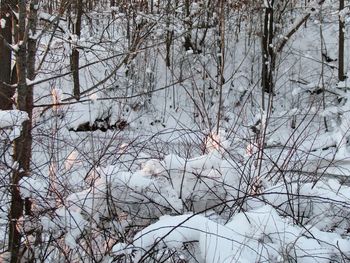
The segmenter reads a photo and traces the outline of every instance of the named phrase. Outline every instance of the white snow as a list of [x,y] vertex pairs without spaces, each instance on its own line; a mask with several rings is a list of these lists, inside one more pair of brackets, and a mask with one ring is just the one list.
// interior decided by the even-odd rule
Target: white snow
[[6,20],[2,18],[1,20],[0,18],[0,24],[1,28],[5,28],[6,24]]
[[[149,9],[134,13],[134,9],[141,8],[138,2],[125,14],[125,6],[107,7],[97,1],[95,10],[84,10],[80,38],[75,34],[65,17],[47,13],[42,5],[37,5],[41,31],[28,37],[37,40],[37,62],[41,64],[34,80],[27,79],[27,86],[34,85],[33,140],[30,177],[21,178],[19,185],[21,196],[32,200],[34,217],[21,218],[19,226],[26,224],[40,230],[42,239],[49,254],[45,260],[49,262],[64,260],[72,262],[90,261],[107,262],[165,262],[272,262],[346,262],[350,256],[350,189],[349,184],[350,162],[349,136],[350,126],[350,102],[348,81],[337,81],[337,62],[326,63],[321,53],[337,59],[338,17],[346,23],[345,32],[348,37],[348,7],[339,12],[335,1],[327,0],[321,5],[315,0],[296,8],[289,8],[295,1],[285,1],[288,6],[275,25],[275,35],[270,46],[277,49],[287,41],[283,52],[276,54],[276,70],[273,75],[276,92],[269,94],[261,92],[261,19],[254,12],[270,6],[271,0],[260,1],[225,1],[225,17],[221,17],[219,7],[207,6],[208,1],[192,1],[188,17],[181,1],[172,1],[169,11],[165,1],[155,1],[153,13]],[[1,184],[0,235],[5,236],[8,224],[7,212],[11,197],[7,191],[13,169],[19,169],[19,163],[13,161],[13,139],[19,137],[22,122],[29,118],[25,112],[0,110],[0,180]],[[79,45],[81,102],[73,99],[70,54],[75,45]],[[225,23],[225,50],[218,50],[220,20]],[[74,132],[82,124],[102,128],[96,131]],[[217,73],[221,65],[225,79],[221,96]],[[191,33],[192,50],[184,50],[184,35]],[[306,16],[310,20],[291,36],[287,38]],[[26,234],[25,242],[31,247],[34,234]],[[19,42],[11,46],[14,52],[24,43]],[[224,53],[225,62],[220,65],[218,60]],[[168,44],[169,33],[173,33],[170,48]],[[166,64],[167,54],[171,60],[170,68]],[[345,41],[345,51],[349,50],[349,42]],[[275,0],[276,16],[280,10]],[[349,69],[349,61],[346,57],[345,68]],[[7,26],[2,18],[0,27]],[[32,250],[40,252],[41,245]],[[194,29],[188,33],[190,23]],[[321,29],[323,36],[321,51]]]
[[[230,222],[224,225],[214,222],[200,215],[164,216],[159,219],[159,221],[147,227],[138,233],[134,238],[133,246],[140,249],[136,258],[140,260],[147,252],[151,248],[155,245],[160,249],[165,247],[181,249],[184,242],[198,241],[201,252],[203,262],[255,262],[259,261],[270,262],[284,262],[293,258],[298,262],[328,262],[330,255],[342,253],[350,254],[350,241],[342,238],[337,234],[326,232],[322,232],[315,228],[305,229],[293,225],[280,217],[273,207],[266,205],[258,209],[253,210],[247,213],[240,213],[234,216]],[[337,244],[342,244],[336,250]],[[315,240],[316,237],[319,241]]]
[[21,126],[21,125],[24,121],[28,120],[28,114],[25,112],[17,110],[11,110],[3,111],[5,110],[0,110],[0,129],[9,128],[13,127],[14,126]]

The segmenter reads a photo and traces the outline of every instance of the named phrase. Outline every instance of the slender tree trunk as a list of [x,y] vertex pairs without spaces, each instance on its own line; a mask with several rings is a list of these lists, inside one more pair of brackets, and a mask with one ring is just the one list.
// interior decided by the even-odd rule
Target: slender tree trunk
[[6,84],[11,84],[11,58],[12,52],[9,46],[12,42],[12,17],[10,7],[10,0],[2,0],[0,4],[0,20],[3,21],[0,27],[0,59],[1,63],[0,72],[0,109],[4,110],[8,110],[12,109],[12,98],[14,94],[14,89]]
[[[20,227],[18,227],[18,221],[23,215],[23,210],[24,206],[27,215],[31,215],[31,203],[29,199],[23,200],[20,194],[19,185],[19,181],[25,176],[30,176],[31,151],[32,145],[32,137],[31,133],[32,125],[33,95],[33,87],[27,85],[27,79],[33,80],[35,76],[35,65],[36,43],[35,33],[37,22],[37,12],[38,0],[33,0],[30,5],[30,10],[28,18],[28,28],[26,28],[27,11],[26,8],[26,0],[18,0],[18,24],[17,22],[18,51],[16,55],[17,97],[17,109],[27,112],[29,119],[22,124],[22,128],[20,136],[14,141],[14,152],[13,156],[14,160],[18,165],[13,173],[11,183],[11,203],[9,217],[10,217],[9,238],[9,249],[11,253],[11,263],[15,263],[19,262],[22,256],[21,247],[22,232]],[[31,262],[28,258],[26,262]]]
[[192,27],[190,17],[190,0],[185,0],[184,9],[185,17],[185,21],[186,27],[185,25],[186,30],[185,37],[185,41],[184,46],[186,51],[191,50],[191,48],[194,52],[193,47],[191,41],[191,35]]
[[[18,220],[23,216],[23,201],[20,194],[19,185],[19,181],[25,174],[29,172],[29,165],[30,156],[28,156],[28,145],[26,141],[28,129],[30,128],[30,121],[25,121],[22,125],[21,135],[15,140],[14,147],[14,161],[18,163],[18,167],[14,171],[12,176],[11,189],[10,223],[9,232],[9,249],[11,252],[11,263],[17,263],[20,259],[20,251],[22,234],[21,230],[18,226]],[[26,45],[24,41],[26,13],[26,0],[18,0],[18,14],[19,14],[17,26],[18,32],[18,51],[16,55],[17,87],[17,109],[25,111],[26,109],[26,97],[27,93],[26,76],[26,53],[27,55]]]
[[268,76],[268,47],[267,49],[268,43],[268,14],[266,9],[265,7],[264,22],[262,38],[262,70],[261,83],[263,91],[264,93],[267,89],[268,83],[267,84],[268,79],[267,74]]
[[[71,59],[70,57],[71,63],[71,69],[73,77],[73,93],[76,100],[80,100],[80,88],[79,67],[79,51],[77,46],[75,46],[72,50]],[[76,13],[76,20],[74,24],[74,29],[73,31],[77,38],[77,41],[80,37],[81,33],[81,25],[83,10],[83,1],[81,0],[76,0],[76,7],[75,5]]]
[[169,69],[170,68],[171,62],[171,46],[173,41],[173,37],[174,31],[172,30],[170,30],[171,14],[170,15],[171,9],[171,0],[168,0],[167,2],[167,6],[166,10],[167,14],[167,25],[166,44],[166,65]]
[[220,0],[220,6],[219,29],[218,44],[218,48],[220,51],[220,55],[218,58],[217,80],[219,91],[219,101],[217,117],[216,130],[216,134],[219,134],[220,124],[222,112],[223,100],[223,86],[225,82],[224,76],[225,60],[225,19],[224,4],[224,0]]
[[[339,38],[338,55],[338,59],[339,63],[338,68],[338,77],[339,81],[344,81],[346,78],[344,70],[344,36],[345,26],[344,19],[340,14],[339,17]],[[344,8],[344,0],[339,0],[339,11],[342,11]]]
[[266,92],[271,93],[275,92],[274,91],[274,82],[273,75],[275,71],[275,64],[276,62],[275,57],[275,53],[273,44],[274,32],[274,10],[273,6],[274,4],[274,0],[271,1],[271,6],[268,10],[269,14],[269,22],[268,27],[269,27],[268,31],[269,31],[268,45],[269,65],[268,84],[268,88]]
[[[30,11],[28,21],[29,34],[28,41],[27,46],[28,44],[27,55],[27,79],[31,80],[31,81],[35,79],[35,66],[36,62],[35,57],[36,59],[37,41],[35,35],[36,35],[37,17],[38,17],[37,12],[37,7],[40,0],[33,0],[30,4]],[[29,160],[31,159],[32,137],[31,131],[32,127],[33,98],[33,85],[27,85],[26,107],[26,111],[28,114],[29,119],[28,124],[26,137],[27,137],[26,141]],[[27,198],[25,201],[25,211],[27,215],[31,215],[31,201]]]
[[262,79],[261,81],[263,92],[269,93],[273,93],[273,73],[275,66],[275,61],[274,57],[275,57],[273,46],[273,22],[274,24],[273,17],[273,2],[272,0],[269,7],[265,7],[264,18],[263,30],[262,41]]

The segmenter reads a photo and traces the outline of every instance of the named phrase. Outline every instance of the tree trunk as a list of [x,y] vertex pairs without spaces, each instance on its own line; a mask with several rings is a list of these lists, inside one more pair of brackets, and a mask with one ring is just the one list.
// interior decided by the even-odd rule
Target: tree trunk
[[[29,34],[28,41],[27,46],[28,44],[27,55],[27,79],[31,80],[31,81],[35,79],[36,50],[37,41],[35,37],[29,37],[31,36],[35,36],[36,32],[37,20],[38,22],[37,7],[40,0],[33,0],[30,4],[30,12],[28,20]],[[27,85],[26,109],[27,114],[28,112],[29,122],[28,120],[27,136],[26,134],[27,139],[26,144],[28,144],[27,148],[29,159],[30,161],[31,157],[32,137],[31,131],[32,127],[33,98],[33,85]],[[31,203],[29,199],[25,199],[25,211],[27,215],[31,214]],[[28,165],[28,169],[30,168]]]
[[[70,57],[71,63],[71,69],[73,77],[73,94],[76,100],[80,100],[80,88],[79,67],[79,51],[77,46],[75,46],[72,50],[71,59]],[[76,20],[74,24],[74,28],[73,32],[76,36],[78,41],[79,40],[81,33],[81,23],[83,11],[83,5],[82,0],[76,0],[76,7],[75,5],[76,13]]]
[[[11,199],[10,216],[9,239],[9,249],[11,253],[11,263],[17,263],[20,259],[20,251],[22,234],[20,228],[18,227],[18,220],[23,216],[23,201],[20,194],[19,186],[19,182],[26,172],[29,172],[29,164],[30,156],[28,156],[28,146],[26,141],[27,137],[27,132],[30,125],[30,121],[25,121],[22,125],[21,135],[15,140],[14,147],[14,156],[13,154],[14,161],[18,163],[17,169],[14,169],[11,185]],[[26,0],[18,0],[18,9],[19,17],[17,25],[18,33],[18,40],[23,42],[18,42],[18,51],[16,55],[17,85],[17,90],[18,94],[17,99],[17,109],[26,111],[26,95],[27,91],[26,80],[26,46],[24,42],[26,13]]]
[[185,37],[185,41],[184,46],[186,51],[191,50],[191,48],[194,52],[193,47],[191,41],[192,23],[190,17],[190,0],[185,0],[184,10],[185,16],[185,21],[186,27],[185,25],[186,30]]
[[171,0],[168,0],[167,2],[167,6],[166,10],[167,14],[167,22],[166,27],[167,25],[166,42],[166,65],[169,69],[170,68],[171,62],[171,46],[173,41],[173,37],[174,31],[172,30],[170,30],[171,14],[170,15],[171,9]]
[[224,0],[221,0],[219,4],[219,27],[217,39],[218,39],[217,43],[218,47],[218,54],[221,54],[218,56],[217,75],[217,81],[219,93],[219,101],[217,117],[216,130],[216,134],[219,134],[221,117],[222,113],[223,99],[223,86],[225,82],[224,76],[225,60],[225,19]]
[[[339,63],[338,68],[338,77],[339,81],[344,81],[346,78],[344,70],[344,36],[345,26],[344,19],[340,14],[339,16],[339,34],[338,59]],[[344,8],[344,0],[339,0],[339,11],[341,12]]]
[[14,94],[14,89],[7,84],[11,84],[11,58],[12,52],[9,46],[12,42],[12,19],[10,7],[10,0],[3,0],[0,4],[0,19],[5,24],[0,26],[0,59],[1,63],[0,72],[0,109],[4,110],[8,110],[12,109],[12,98]]
[[17,109],[27,112],[29,119],[22,124],[22,128],[20,136],[14,141],[14,152],[13,157],[18,166],[13,173],[11,183],[11,203],[9,217],[10,217],[9,238],[9,250],[11,253],[11,263],[15,263],[19,262],[22,256],[21,249],[21,242],[22,236],[21,229],[18,225],[18,221],[23,215],[24,204],[26,209],[26,214],[31,215],[31,204],[29,199],[23,200],[20,194],[19,185],[19,181],[25,176],[30,176],[31,151],[32,145],[32,137],[31,133],[32,125],[33,93],[33,87],[27,85],[27,78],[33,80],[35,76],[35,64],[36,42],[35,37],[35,33],[37,21],[37,10],[38,0],[34,0],[30,5],[30,10],[28,20],[28,33],[26,27],[27,12],[26,7],[26,0],[18,0],[18,14],[19,14],[17,26],[18,46],[18,51],[16,55],[17,94]]
[[273,17],[273,0],[269,7],[265,7],[264,18],[263,32],[262,39],[262,79],[261,81],[263,92],[269,93],[273,93],[273,73],[275,65],[275,53],[272,45],[273,43],[273,22],[274,24]]

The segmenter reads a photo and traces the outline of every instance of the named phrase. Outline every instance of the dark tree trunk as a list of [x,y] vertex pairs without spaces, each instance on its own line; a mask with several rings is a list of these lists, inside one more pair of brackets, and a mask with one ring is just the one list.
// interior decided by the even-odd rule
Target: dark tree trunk
[[[16,56],[17,97],[17,109],[27,112],[29,119],[22,124],[22,128],[20,136],[14,141],[14,153],[13,155],[14,161],[18,163],[18,167],[13,172],[11,183],[11,203],[9,216],[10,220],[9,235],[9,249],[11,253],[11,263],[15,263],[19,262],[22,256],[21,248],[22,244],[21,242],[22,236],[21,230],[18,226],[18,219],[23,216],[23,209],[25,205],[27,215],[31,215],[31,203],[29,199],[23,200],[20,194],[19,185],[19,181],[25,176],[30,176],[31,151],[32,145],[32,137],[31,133],[32,125],[33,95],[33,87],[27,85],[27,79],[33,80],[35,76],[35,67],[36,39],[29,36],[35,35],[37,20],[37,8],[38,0],[34,0],[30,5],[30,11],[27,18],[26,0],[18,0],[18,11],[19,17],[16,25],[17,29],[18,49]],[[27,25],[29,32],[26,27],[26,20],[28,19]]]
[[265,92],[269,90],[268,85],[268,62],[269,64],[268,57],[268,20],[269,22],[267,8],[265,8],[264,21],[263,31],[262,38],[262,70],[261,83],[263,91]]
[[0,4],[0,8],[1,10],[0,15],[0,19],[5,23],[4,27],[0,26],[0,59],[1,63],[0,72],[0,109],[4,110],[8,110],[12,109],[13,101],[12,103],[12,98],[14,94],[14,89],[9,86],[11,82],[11,58],[12,52],[9,46],[12,42],[12,17],[10,7],[10,0],[2,0]]
[[[343,18],[339,16],[339,38],[338,55],[338,59],[339,63],[338,68],[338,77],[339,81],[344,81],[346,78],[344,70],[344,35],[345,27],[344,18]],[[342,11],[344,8],[344,0],[339,0],[339,11]]]
[[170,30],[170,21],[171,14],[170,16],[171,8],[171,0],[168,0],[167,5],[167,26],[166,43],[166,65],[169,69],[170,68],[171,62],[171,47],[173,40],[173,34],[174,34],[173,30]]
[[[75,46],[72,51],[71,58],[70,57],[71,63],[71,69],[73,77],[73,93],[76,100],[80,100],[80,88],[79,67],[79,51],[77,46]],[[75,10],[76,8],[76,19],[73,32],[77,37],[77,39],[79,39],[81,34],[81,25],[83,10],[83,5],[82,0],[77,0],[76,3]]]
[[[14,156],[13,154],[14,161],[18,163],[17,169],[14,169],[11,185],[11,197],[10,216],[9,239],[9,249],[11,252],[11,263],[17,263],[20,259],[20,251],[22,234],[17,226],[19,218],[23,215],[23,201],[21,195],[20,196],[19,183],[20,179],[29,171],[29,162],[30,158],[28,155],[27,132],[30,127],[30,121],[25,121],[22,125],[21,135],[15,140],[14,147]],[[26,56],[27,52],[26,45],[24,42],[18,45],[18,51],[16,55],[17,87],[17,109],[25,111],[26,109],[26,97],[27,93],[26,78]],[[18,32],[18,40],[23,42],[25,33],[26,7],[26,0],[18,0],[18,9],[19,17],[17,25]]]
[[269,7],[265,7],[264,18],[263,32],[262,39],[262,79],[261,81],[263,92],[269,93],[273,93],[273,74],[275,66],[275,53],[273,47],[273,39],[274,33],[273,26],[274,22],[273,15],[274,15],[273,8],[273,0]]
[[186,22],[185,20],[186,28],[185,41],[184,46],[186,51],[193,49],[193,47],[191,41],[191,35],[192,27],[190,17],[190,0],[185,0],[184,10],[185,16]]

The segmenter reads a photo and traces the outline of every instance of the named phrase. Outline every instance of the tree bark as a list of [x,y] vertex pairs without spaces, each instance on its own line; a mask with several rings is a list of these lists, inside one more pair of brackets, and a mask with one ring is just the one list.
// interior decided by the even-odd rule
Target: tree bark
[[269,7],[264,7],[264,19],[262,39],[262,74],[261,81],[263,92],[269,93],[273,93],[273,81],[272,76],[273,78],[274,65],[275,61],[274,60],[275,53],[273,49],[272,43],[273,39],[273,3],[271,3]]
[[14,89],[8,85],[11,83],[11,64],[12,52],[9,46],[12,42],[12,17],[10,8],[10,4],[11,4],[10,0],[3,0],[0,4],[0,19],[5,24],[0,26],[0,59],[1,63],[0,72],[0,109],[4,110],[8,110],[12,109],[13,101],[12,103],[12,98],[14,94]]
[[168,0],[167,2],[167,6],[166,10],[167,14],[167,23],[166,44],[166,65],[169,69],[170,68],[171,62],[171,46],[173,41],[173,37],[174,31],[172,30],[170,30],[171,14],[170,16],[171,10],[171,0]]
[[[32,136],[31,132],[32,128],[33,91],[33,87],[27,84],[27,78],[31,80],[35,79],[35,67],[36,39],[35,34],[37,22],[37,12],[38,0],[31,1],[29,15],[27,18],[26,0],[18,0],[18,21],[17,25],[18,49],[16,56],[17,96],[17,109],[23,111],[27,112],[29,119],[22,124],[22,128],[20,136],[14,141],[14,150],[13,159],[18,165],[14,170],[11,181],[11,203],[9,217],[10,217],[9,238],[9,249],[11,253],[11,263],[15,263],[19,262],[22,256],[21,249],[21,245],[22,234],[21,229],[18,225],[18,221],[23,215],[23,209],[25,205],[27,215],[31,215],[31,203],[29,199],[23,200],[20,194],[19,183],[24,176],[29,176],[31,171],[30,169],[32,141]],[[25,25],[28,18],[28,26]]]
[[191,41],[192,27],[192,23],[190,17],[190,0],[185,0],[184,8],[185,18],[185,22],[186,26],[185,27],[186,29],[184,46],[186,51],[187,51],[192,49],[194,52],[193,47]]
[[[338,57],[338,64],[339,62],[338,69],[338,80],[340,81],[344,81],[346,78],[344,70],[344,36],[345,26],[344,19],[339,13],[339,30]],[[339,11],[341,12],[344,8],[344,0],[339,0]]]
[[[22,130],[20,136],[14,141],[14,153],[13,157],[15,162],[17,162],[18,166],[13,172],[11,184],[11,201],[10,212],[9,241],[9,249],[11,253],[11,263],[17,263],[20,259],[20,251],[22,234],[18,223],[23,214],[23,201],[21,195],[20,196],[19,183],[20,179],[24,176],[24,173],[29,172],[29,162],[30,158],[28,155],[28,146],[26,141],[27,137],[27,132],[30,125],[30,121],[25,121],[22,125]],[[18,50],[16,56],[17,86],[17,109],[26,111],[26,95],[27,91],[26,80],[26,46],[24,42],[26,13],[26,5],[25,0],[18,0],[18,12],[19,16],[17,25],[18,33]]]
[[217,76],[217,81],[219,93],[219,101],[217,117],[216,130],[216,134],[219,135],[221,117],[222,113],[223,99],[223,86],[225,81],[224,77],[225,59],[225,17],[224,0],[220,0],[219,5],[219,29],[218,31],[219,35],[217,36],[218,40],[218,48],[220,56],[218,57]]
[[[79,67],[79,51],[77,46],[76,46],[72,48],[71,60],[71,69],[73,77],[73,94],[76,100],[80,100],[80,88]],[[74,24],[74,28],[73,32],[76,36],[78,41],[79,37],[80,39],[81,31],[81,25],[83,10],[83,5],[82,0],[76,0],[76,7],[75,5],[76,13],[76,20]]]

